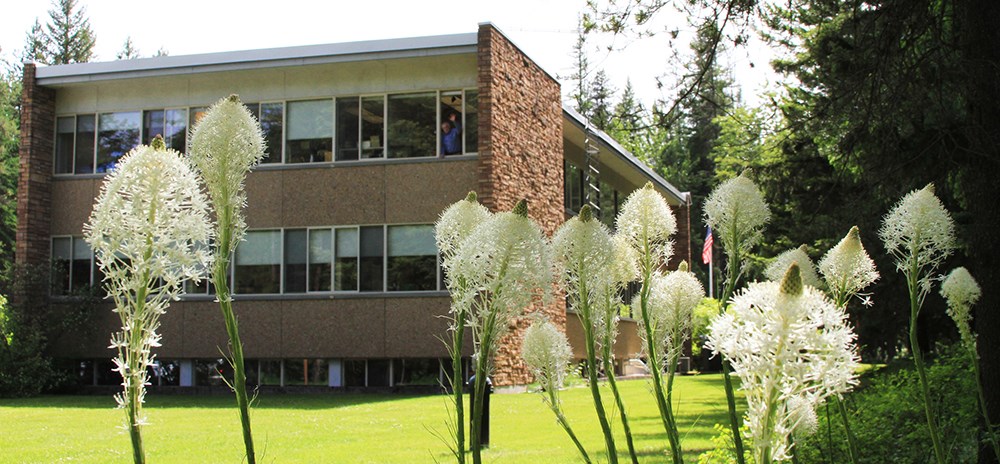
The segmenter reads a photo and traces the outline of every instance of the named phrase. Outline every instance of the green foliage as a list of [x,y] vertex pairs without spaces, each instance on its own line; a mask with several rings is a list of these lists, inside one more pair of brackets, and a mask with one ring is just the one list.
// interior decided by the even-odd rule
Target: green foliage
[[[714,428],[717,435],[711,439],[712,449],[698,456],[697,464],[734,464],[737,462],[735,449],[733,446],[733,434],[730,428],[717,423]],[[744,451],[744,462],[747,464],[754,464],[753,453],[749,448]],[[750,442],[749,432],[749,428],[743,427],[741,430],[744,436],[744,441]]]
[[[861,387],[846,396],[852,429],[860,444],[860,462],[895,463],[926,462],[933,453],[923,409],[922,395],[916,371],[909,359],[901,359],[883,369],[866,373],[863,377]],[[948,462],[965,463],[976,462],[980,442],[975,433],[978,419],[976,389],[967,356],[958,345],[939,349],[941,355],[929,366],[927,371],[932,393],[932,401]],[[815,435],[797,442],[799,463],[844,462],[848,460],[847,440],[836,408],[831,406],[829,422],[825,416],[826,408],[820,410],[820,428]],[[828,434],[832,435],[833,448],[831,451]]]
[[13,260],[16,225],[16,196],[19,167],[19,159],[18,155],[19,137],[21,82],[12,66],[0,76],[0,269],[6,268]]
[[693,357],[700,357],[706,334],[708,333],[708,326],[712,318],[719,314],[720,308],[720,302],[712,298],[704,298],[695,308],[692,315],[691,352]]
[[47,266],[31,267],[10,267],[0,279],[0,287],[10,292],[6,299],[0,294],[0,398],[33,396],[67,383],[69,379],[55,365],[47,350],[52,341],[69,331],[79,331],[84,328],[99,300],[96,291],[89,289],[75,296],[74,304],[57,306],[49,304],[48,299],[41,295],[47,295],[50,270]]

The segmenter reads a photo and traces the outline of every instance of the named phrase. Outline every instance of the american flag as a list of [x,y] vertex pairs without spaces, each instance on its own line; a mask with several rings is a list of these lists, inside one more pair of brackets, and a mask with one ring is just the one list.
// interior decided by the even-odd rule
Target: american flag
[[705,238],[702,254],[703,263],[707,264],[711,263],[713,258],[712,249],[714,243],[714,239],[710,225],[707,229],[707,234]]

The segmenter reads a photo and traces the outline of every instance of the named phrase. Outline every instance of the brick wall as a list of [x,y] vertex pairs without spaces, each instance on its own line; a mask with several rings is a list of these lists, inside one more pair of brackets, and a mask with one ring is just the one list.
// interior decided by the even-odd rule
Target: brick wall
[[[519,199],[527,198],[530,217],[537,221],[547,235],[551,235],[564,220],[562,161],[563,147],[561,94],[558,82],[532,61],[491,24],[481,24],[478,35],[478,84],[480,103],[480,135],[478,192],[480,201],[492,211],[510,210]],[[524,318],[512,324],[511,333],[502,340],[496,358],[496,370],[492,381],[498,386],[524,384],[531,381],[531,376],[520,357],[521,335],[530,322]],[[565,304],[558,297],[557,302],[546,307],[531,309],[545,311],[553,322],[565,329]]]
[[32,264],[47,263],[50,252],[50,237],[52,159],[54,151],[54,129],[55,93],[53,89],[37,86],[35,76],[35,64],[24,65],[19,157],[20,163],[17,203],[18,222],[16,232],[15,260],[17,264]]

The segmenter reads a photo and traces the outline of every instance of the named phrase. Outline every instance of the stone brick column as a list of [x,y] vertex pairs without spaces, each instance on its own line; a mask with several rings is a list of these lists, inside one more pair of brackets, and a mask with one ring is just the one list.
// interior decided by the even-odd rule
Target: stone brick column
[[45,263],[49,260],[50,250],[51,185],[53,168],[55,109],[55,89],[37,86],[35,74],[36,65],[28,62],[24,65],[20,133],[20,147],[19,151],[20,165],[17,199],[17,212],[18,222],[16,231],[15,262],[20,265]]
[[[492,211],[507,211],[522,198],[527,199],[530,217],[537,221],[546,234],[551,235],[564,220],[563,189],[563,148],[561,92],[558,82],[532,61],[493,25],[486,23],[479,26],[478,37],[479,137],[478,193],[480,201]],[[512,325],[510,334],[502,340],[497,356],[494,384],[500,386],[526,384],[531,381],[531,376],[520,357],[521,334],[529,324],[525,318]],[[565,302],[557,297],[557,302],[545,307],[534,308],[533,311],[545,311],[553,322],[565,330]]]

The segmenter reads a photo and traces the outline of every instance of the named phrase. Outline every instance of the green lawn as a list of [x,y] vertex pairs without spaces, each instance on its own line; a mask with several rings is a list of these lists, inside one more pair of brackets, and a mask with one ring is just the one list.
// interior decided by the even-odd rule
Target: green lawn
[[[264,451],[264,462],[402,463],[451,461],[447,447],[435,434],[446,433],[446,396],[348,395],[270,395],[261,397],[252,414],[257,449]],[[34,462],[123,463],[131,461],[128,435],[118,428],[123,416],[110,397],[51,396],[19,400],[0,400],[0,462],[23,463]],[[177,396],[149,396],[146,410],[151,424],[144,429],[144,442],[149,463],[241,462],[242,442],[238,417],[230,396]],[[537,393],[497,394],[492,397],[491,448],[484,453],[485,462],[506,463],[579,462],[577,452]],[[709,446],[714,423],[724,423],[726,412],[724,392],[720,375],[679,376],[675,388],[685,459],[691,461]],[[664,462],[667,444],[648,380],[620,381],[641,462]],[[603,440],[587,389],[577,385],[562,392],[566,414],[585,447],[597,461],[604,461]],[[627,450],[620,424],[616,420],[617,446],[626,457]],[[606,403],[612,405],[610,390],[604,388]]]

